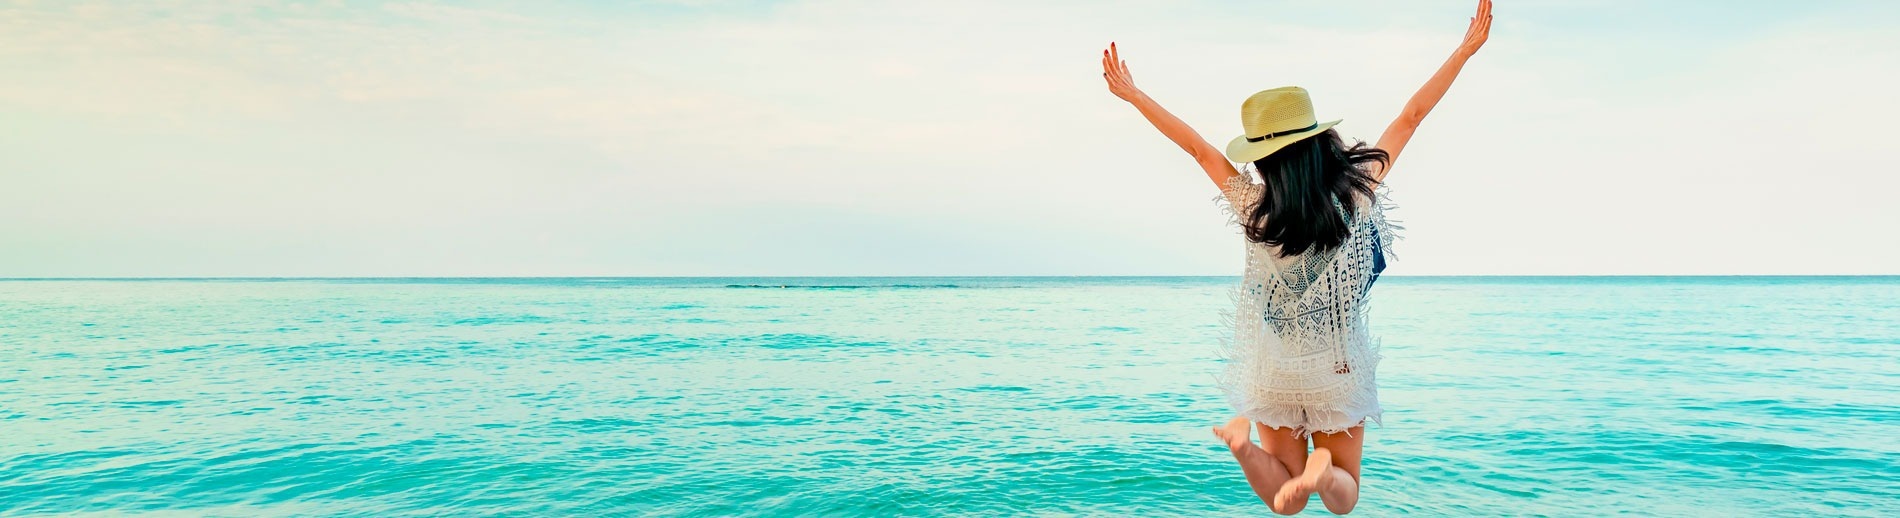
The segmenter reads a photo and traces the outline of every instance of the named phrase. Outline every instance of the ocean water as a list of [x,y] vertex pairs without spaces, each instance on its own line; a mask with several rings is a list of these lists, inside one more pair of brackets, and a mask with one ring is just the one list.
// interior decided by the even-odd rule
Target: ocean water
[[[1212,384],[1226,278],[775,278],[771,279],[164,280],[0,281],[0,515],[471,515],[816,516],[1062,515],[1231,516],[1269,514],[1208,428],[1231,416]],[[1478,278],[1384,277],[1375,289],[1374,330],[1385,338],[1381,383],[1385,425],[1369,428],[1360,515],[1895,516],[1900,514],[1900,277]]]

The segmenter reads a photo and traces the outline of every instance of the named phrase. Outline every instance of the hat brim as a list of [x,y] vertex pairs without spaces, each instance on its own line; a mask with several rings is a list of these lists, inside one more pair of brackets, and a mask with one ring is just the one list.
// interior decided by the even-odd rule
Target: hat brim
[[1335,125],[1343,121],[1343,119],[1318,124],[1314,129],[1299,133],[1281,136],[1250,143],[1245,135],[1236,137],[1225,147],[1225,154],[1232,162],[1239,163],[1253,162],[1265,157],[1282,148],[1293,143],[1324,132]]

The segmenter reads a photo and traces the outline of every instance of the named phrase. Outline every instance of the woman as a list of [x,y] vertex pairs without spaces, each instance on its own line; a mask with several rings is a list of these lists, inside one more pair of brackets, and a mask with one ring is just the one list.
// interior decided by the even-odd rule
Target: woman
[[[1241,105],[1244,134],[1232,140],[1222,153],[1136,88],[1113,42],[1103,55],[1104,77],[1112,93],[1135,106],[1155,127],[1192,156],[1222,192],[1223,206],[1244,229],[1248,243],[1245,280],[1234,289],[1233,337],[1225,343],[1226,363],[1220,386],[1239,416],[1212,431],[1226,443],[1255,493],[1278,514],[1297,514],[1317,492],[1329,511],[1344,515],[1357,504],[1365,420],[1377,421],[1381,411],[1374,382],[1379,343],[1366,332],[1366,294],[1384,266],[1397,226],[1386,221],[1385,177],[1424,116],[1438,103],[1464,64],[1486,40],[1491,21],[1491,0],[1482,0],[1461,45],[1409,102],[1372,148],[1362,142],[1347,148],[1331,127],[1340,121],[1318,122],[1304,89],[1287,87],[1258,92]],[[1258,185],[1232,165],[1247,164],[1265,180]],[[1252,442],[1250,422],[1260,431],[1261,444]]]

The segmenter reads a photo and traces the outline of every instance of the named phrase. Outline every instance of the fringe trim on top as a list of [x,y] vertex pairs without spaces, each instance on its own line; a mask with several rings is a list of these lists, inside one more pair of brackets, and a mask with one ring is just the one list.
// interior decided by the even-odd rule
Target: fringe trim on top
[[1211,201],[1216,204],[1222,214],[1226,217],[1228,225],[1239,228],[1245,224],[1242,220],[1245,216],[1239,212],[1240,208],[1245,207],[1250,209],[1259,198],[1265,185],[1252,183],[1252,177],[1247,173],[1243,172],[1229,178],[1222,188],[1220,193],[1212,197]]
[[1390,200],[1390,189],[1387,183],[1382,182],[1374,189],[1373,220],[1377,227],[1381,245],[1381,253],[1389,260],[1396,259],[1394,242],[1403,239],[1402,232],[1405,228],[1399,221],[1389,219],[1386,212],[1399,206]]
[[[1244,231],[1242,219],[1249,216],[1240,212],[1243,207],[1250,211],[1264,191],[1264,185],[1253,182],[1250,173],[1241,172],[1226,181],[1219,194],[1213,196],[1209,199],[1226,219],[1226,224]],[[1391,219],[1386,213],[1399,206],[1391,200],[1391,190],[1388,183],[1382,181],[1374,189],[1374,201],[1371,208],[1374,222],[1377,226],[1381,244],[1380,251],[1388,259],[1396,259],[1395,242],[1402,239],[1405,228],[1400,221]]]

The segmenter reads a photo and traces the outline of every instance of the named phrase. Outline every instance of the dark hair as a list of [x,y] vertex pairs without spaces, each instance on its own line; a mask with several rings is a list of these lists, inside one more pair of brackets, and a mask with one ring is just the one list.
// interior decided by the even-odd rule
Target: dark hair
[[1357,191],[1372,199],[1374,181],[1361,165],[1376,161],[1382,165],[1389,164],[1389,153],[1359,141],[1348,149],[1334,129],[1329,129],[1322,133],[1289,145],[1252,163],[1264,181],[1264,193],[1243,222],[1247,238],[1252,241],[1280,247],[1279,255],[1283,257],[1300,254],[1310,249],[1322,252],[1339,247],[1349,235],[1347,223],[1338,216],[1331,202],[1339,200],[1351,218],[1359,209],[1350,193]]

